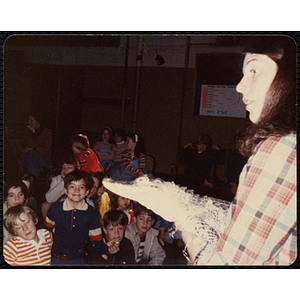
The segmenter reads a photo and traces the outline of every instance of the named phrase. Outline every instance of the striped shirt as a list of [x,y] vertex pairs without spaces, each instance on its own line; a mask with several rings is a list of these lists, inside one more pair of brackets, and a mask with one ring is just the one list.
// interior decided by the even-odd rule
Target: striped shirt
[[6,242],[3,248],[3,252],[5,261],[12,266],[34,266],[51,265],[51,249],[53,241],[52,233],[45,229],[41,229],[36,232],[39,238],[39,242],[37,243],[33,240],[26,241],[20,237],[16,236]]
[[[122,163],[124,168],[136,174],[138,174],[140,170],[144,170],[146,166],[146,164],[145,155],[142,153],[140,153],[138,158],[136,157],[132,157],[132,155],[130,151],[128,150],[126,150],[122,152]],[[135,159],[139,159],[139,168],[136,168],[131,164]]]
[[271,137],[257,146],[255,152],[249,159],[240,176],[238,191],[228,213],[227,227],[220,239],[208,263],[212,265],[290,265],[295,261],[297,254],[297,245],[296,192],[297,187],[296,178],[296,134],[291,135]]

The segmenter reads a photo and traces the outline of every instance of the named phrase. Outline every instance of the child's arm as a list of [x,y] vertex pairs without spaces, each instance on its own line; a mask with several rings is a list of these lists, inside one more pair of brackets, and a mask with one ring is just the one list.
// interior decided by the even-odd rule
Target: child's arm
[[15,263],[18,257],[18,250],[16,246],[15,245],[12,240],[8,240],[3,247],[3,253],[5,261],[10,265],[16,265]]
[[51,184],[49,189],[45,195],[46,201],[49,203],[53,203],[57,201],[64,193],[64,182],[60,175],[53,178],[52,179]]
[[165,252],[160,244],[159,244],[157,235],[155,236],[153,240],[153,244],[152,244],[149,257],[150,257],[149,265],[162,265],[163,262],[166,256]]

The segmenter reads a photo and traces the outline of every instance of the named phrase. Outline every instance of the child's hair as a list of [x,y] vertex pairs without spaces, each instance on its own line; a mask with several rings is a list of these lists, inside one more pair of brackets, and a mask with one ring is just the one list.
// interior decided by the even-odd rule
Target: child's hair
[[81,167],[79,159],[75,156],[70,156],[72,157],[69,157],[65,159],[62,160],[61,167],[64,163],[65,164],[73,165],[75,169],[80,170],[81,170]]
[[212,141],[210,137],[208,137],[210,136],[206,134],[202,134],[198,136],[194,143],[194,146],[198,146],[196,145],[201,144],[207,145],[208,148],[210,148],[212,144]]
[[25,222],[20,217],[23,213],[31,217],[31,219],[35,222],[37,218],[36,212],[31,208],[28,206],[24,204],[20,205],[19,205],[12,207],[9,208],[4,215],[4,226],[8,232],[12,234],[13,235],[15,235],[14,230],[14,226],[16,226],[18,219],[22,222]]
[[128,137],[134,142],[136,142],[136,147],[135,145],[134,153],[135,157],[139,158],[140,153],[146,154],[146,151],[144,145],[144,140],[142,136],[138,134],[132,133],[130,133],[126,136]]
[[10,188],[14,188],[21,187],[21,191],[23,192],[25,201],[29,196],[29,192],[26,185],[20,180],[15,180],[17,181],[7,181],[4,186],[4,202],[8,196],[8,192]]
[[122,140],[126,140],[126,132],[125,130],[121,128],[118,128],[114,130],[114,134],[118,136],[122,137]]
[[109,138],[108,142],[112,144],[113,144],[113,138],[112,129],[109,127],[106,127],[102,128],[100,132],[99,141],[103,141],[102,137],[104,130],[108,130],[110,135]]
[[94,177],[98,179],[99,181],[99,187],[101,187],[103,179],[107,176],[101,172],[88,172],[88,174],[92,177]]
[[103,217],[103,224],[104,228],[106,228],[111,224],[112,226],[116,226],[121,225],[126,226],[128,223],[128,219],[127,215],[123,212],[119,210],[112,210],[106,212]]
[[32,188],[34,184],[34,179],[35,179],[33,175],[28,173],[26,174],[25,174],[21,177],[21,181],[28,181],[30,184],[30,188],[32,191]]
[[72,137],[71,142],[72,146],[76,147],[78,150],[83,151],[84,151],[90,148],[89,140],[88,139],[86,135],[81,134],[77,134]]
[[143,213],[148,214],[148,216],[152,217],[155,221],[157,217],[157,215],[151,210],[150,210],[144,206],[142,206],[142,205],[138,203],[134,208],[134,216],[137,217]]
[[[118,198],[121,196],[113,193],[111,193],[111,204],[112,208],[117,209],[118,207]],[[130,204],[128,208],[131,209],[133,208],[133,202],[134,201],[130,200]]]
[[87,190],[91,190],[91,187],[92,189],[94,183],[91,176],[87,173],[79,170],[75,170],[67,174],[64,179],[64,187],[67,189],[73,180],[74,181],[78,181],[82,179],[85,181],[85,185]]

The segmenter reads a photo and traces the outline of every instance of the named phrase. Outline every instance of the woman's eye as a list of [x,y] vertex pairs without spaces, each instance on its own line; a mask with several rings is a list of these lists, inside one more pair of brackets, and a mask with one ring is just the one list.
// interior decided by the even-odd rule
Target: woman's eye
[[256,73],[257,75],[257,70],[255,69],[251,69],[250,72],[255,75]]

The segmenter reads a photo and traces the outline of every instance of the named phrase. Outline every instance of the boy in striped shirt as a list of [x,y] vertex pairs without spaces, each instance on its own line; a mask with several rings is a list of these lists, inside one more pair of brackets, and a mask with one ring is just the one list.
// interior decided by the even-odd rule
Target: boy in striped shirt
[[4,226],[14,237],[6,242],[3,248],[4,259],[9,264],[13,266],[32,266],[51,265],[51,251],[53,240],[51,232],[44,229],[37,230],[36,225],[38,221],[35,211],[26,205],[18,205],[8,209],[4,216]]

